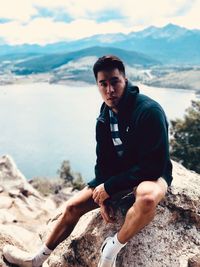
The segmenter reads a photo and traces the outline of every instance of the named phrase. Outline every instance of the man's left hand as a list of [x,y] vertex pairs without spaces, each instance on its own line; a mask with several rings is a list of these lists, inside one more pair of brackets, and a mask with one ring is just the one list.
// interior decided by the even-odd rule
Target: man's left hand
[[99,205],[103,204],[104,201],[109,198],[109,196],[105,190],[104,185],[103,183],[101,184],[94,189],[93,194],[93,198],[95,202]]

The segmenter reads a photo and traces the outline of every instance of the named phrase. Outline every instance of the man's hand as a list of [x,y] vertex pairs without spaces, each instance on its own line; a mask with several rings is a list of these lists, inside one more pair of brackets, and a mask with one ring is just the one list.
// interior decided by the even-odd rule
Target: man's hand
[[114,212],[111,206],[105,204],[101,204],[100,207],[100,212],[103,219],[106,223],[114,223],[115,219],[114,218]]
[[109,198],[109,196],[105,190],[104,185],[103,183],[101,184],[95,188],[93,192],[93,196],[92,196],[94,200],[99,206],[102,205],[105,200]]

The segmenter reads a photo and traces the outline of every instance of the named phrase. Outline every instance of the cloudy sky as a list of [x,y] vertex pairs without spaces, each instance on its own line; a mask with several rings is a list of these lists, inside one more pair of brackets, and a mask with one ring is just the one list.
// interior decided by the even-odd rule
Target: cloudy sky
[[140,30],[152,25],[160,27],[169,23],[173,23],[191,29],[200,29],[200,21],[199,17],[200,7],[200,0],[5,0],[0,0],[0,43],[18,44],[27,43],[31,44],[36,43],[43,45],[49,43],[66,40],[72,40],[102,33],[114,33],[118,32],[127,33]]

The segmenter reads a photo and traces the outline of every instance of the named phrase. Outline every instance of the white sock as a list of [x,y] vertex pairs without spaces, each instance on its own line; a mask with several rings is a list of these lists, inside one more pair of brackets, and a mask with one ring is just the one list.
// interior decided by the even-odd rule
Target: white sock
[[53,250],[50,250],[44,243],[43,245],[35,256],[34,255],[32,262],[33,260],[33,267],[40,267],[43,263],[50,255],[52,251]]
[[104,248],[103,249],[103,254],[102,252],[103,258],[107,258],[107,259],[111,260],[115,258],[119,252],[127,243],[124,244],[120,243],[117,237],[117,233],[116,232],[115,236],[114,236],[109,240],[108,241]]

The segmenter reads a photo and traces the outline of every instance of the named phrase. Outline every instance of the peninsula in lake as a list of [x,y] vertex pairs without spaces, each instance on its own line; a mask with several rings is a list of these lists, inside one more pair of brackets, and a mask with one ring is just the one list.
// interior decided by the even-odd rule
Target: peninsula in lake
[[140,82],[149,86],[170,88],[191,89],[200,94],[200,50],[198,49],[200,41],[200,30],[191,30],[171,24],[161,28],[151,26],[139,32],[133,32],[126,35],[121,33],[113,34],[95,35],[91,37],[69,42],[60,42],[43,46],[26,44],[13,46],[5,44],[0,45],[0,85],[16,83],[37,82],[43,82],[69,84],[75,81],[86,83],[95,83],[92,72],[92,66],[98,57],[107,54],[114,54],[126,61],[128,76],[132,82]]

